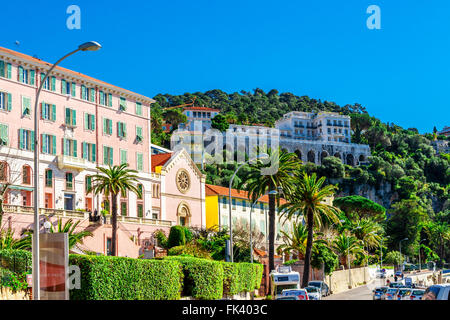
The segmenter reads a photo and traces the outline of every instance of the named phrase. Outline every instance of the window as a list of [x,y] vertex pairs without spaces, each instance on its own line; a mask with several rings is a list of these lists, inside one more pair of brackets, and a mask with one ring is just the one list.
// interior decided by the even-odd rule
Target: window
[[31,99],[27,97],[22,96],[22,115],[25,116],[31,116]]
[[126,124],[122,122],[118,122],[117,125],[117,134],[119,138],[126,138]]
[[90,176],[85,176],[85,192],[88,193],[92,186],[92,177]]
[[152,189],[153,187],[152,197],[155,198],[159,198],[159,185],[157,184],[153,184]]
[[111,238],[107,238],[106,245],[106,250],[107,252],[106,251],[107,256],[112,256],[112,240]]
[[50,169],[46,169],[45,172],[45,186],[48,187],[52,187],[52,185],[53,171]]
[[109,212],[110,210],[109,200],[104,200],[102,204],[103,209]]
[[4,145],[5,146],[9,145],[9,144],[8,125],[4,124],[0,124],[0,145]]
[[96,144],[89,143],[83,142],[82,145],[82,158],[91,162],[95,162],[96,160]]
[[112,94],[107,94],[102,91],[99,91],[99,103],[102,105],[108,106],[112,106]]
[[45,154],[57,155],[56,154],[56,136],[53,135],[41,134],[41,152]]
[[138,195],[137,198],[140,200],[144,199],[143,198],[143,186],[142,184],[138,184],[137,187],[138,191],[139,190],[141,194],[141,196]]
[[107,146],[103,146],[103,163],[104,165],[108,165],[112,166],[113,164],[113,148]]
[[24,68],[21,66],[19,66],[18,69],[18,81],[22,83],[33,85],[35,84],[35,70],[28,70]]
[[27,185],[31,184],[31,167],[27,165],[24,165],[22,171],[22,183]]
[[142,104],[140,102],[136,102],[136,114],[142,116]]
[[6,78],[11,79],[11,64],[9,63],[5,63],[4,61],[0,60],[0,77],[2,77]]
[[[142,127],[136,126],[136,139],[138,143],[143,141],[143,132]],[[164,129],[165,131],[165,128]]]
[[95,88],[87,88],[86,86],[82,85],[81,86],[81,99],[84,100],[92,102],[95,102]]
[[227,198],[226,197],[222,197],[223,208],[226,208],[228,201],[227,203]]
[[137,170],[139,171],[143,171],[143,155],[142,153],[138,153],[136,154],[137,160]]
[[[43,89],[48,90],[50,90],[50,77],[47,77],[47,78],[44,83],[43,88]],[[41,73],[41,83],[45,77],[45,73]]]
[[72,83],[63,79],[61,79],[61,93],[64,94],[75,96],[75,95],[72,91],[71,93],[74,83]]
[[95,115],[86,113],[84,115],[84,129],[94,131],[95,129]]
[[123,216],[127,216],[127,202],[121,202],[121,215]]
[[143,204],[137,204],[137,216],[141,218],[143,217]]
[[233,198],[232,201],[232,210],[235,210],[236,208],[236,199]]
[[63,155],[67,156],[76,157],[77,157],[77,141],[75,140],[63,138]]
[[159,214],[156,212],[152,212],[152,218],[156,220],[159,219]]
[[34,131],[29,130],[25,129],[19,129],[19,147],[21,150],[34,151]]
[[0,110],[9,111],[11,111],[12,103],[12,96],[10,93],[4,92],[0,92]]
[[72,127],[76,127],[76,110],[70,108],[66,108],[65,111],[65,125],[68,126]]
[[125,164],[129,163],[127,161],[127,150],[122,150],[121,148],[120,153],[120,164]]
[[103,119],[103,133],[107,135],[112,135],[112,120],[104,118]]
[[126,103],[126,99],[122,97],[120,97],[120,100],[119,109],[123,111],[126,111],[127,107]]
[[73,173],[69,172],[66,172],[65,176],[66,184],[66,190],[73,190]]
[[246,211],[247,206],[247,202],[244,200],[242,202],[243,211]]
[[41,104],[41,119],[46,120],[52,121],[56,121],[56,105],[43,102]]

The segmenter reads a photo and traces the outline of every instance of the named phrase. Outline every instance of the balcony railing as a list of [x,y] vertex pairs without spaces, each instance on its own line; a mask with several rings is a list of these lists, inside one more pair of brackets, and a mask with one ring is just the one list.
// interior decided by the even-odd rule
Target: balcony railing
[[80,171],[84,170],[86,167],[86,160],[81,158],[78,158],[70,156],[63,155],[59,155],[57,159],[59,169],[74,169]]
[[[172,225],[172,221],[155,219],[151,219],[138,217],[118,216],[117,219],[118,222],[128,223],[132,223],[150,225],[165,227],[171,227]],[[110,224],[111,222],[111,218],[109,215],[106,220],[106,223]]]

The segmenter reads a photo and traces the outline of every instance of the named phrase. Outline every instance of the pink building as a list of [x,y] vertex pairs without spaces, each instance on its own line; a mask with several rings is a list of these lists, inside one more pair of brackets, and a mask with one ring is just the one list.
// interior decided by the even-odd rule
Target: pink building
[[[106,254],[109,246],[110,226],[90,223],[86,211],[97,212],[111,207],[108,199],[87,192],[93,174],[97,174],[97,166],[116,165],[127,162],[132,169],[138,170],[143,196],[139,200],[134,193],[122,195],[118,201],[119,213],[119,237],[120,241],[118,250],[120,255],[136,256],[144,233],[150,233],[159,228],[166,229],[177,222],[202,225],[201,203],[204,199],[204,182],[202,191],[201,175],[187,159],[183,153],[178,153],[173,159],[166,161],[170,168],[161,164],[161,173],[152,172],[151,151],[150,105],[155,101],[147,97],[58,66],[47,80],[40,95],[39,108],[40,169],[39,176],[40,190],[39,199],[42,215],[52,217],[63,216],[83,220],[79,227],[91,229],[95,236],[85,241],[86,249]],[[39,59],[0,47],[0,183],[8,181],[12,184],[5,198],[7,215],[3,218],[3,223],[9,223],[18,233],[24,228],[31,227],[33,199],[34,103],[37,90],[50,64]],[[186,174],[190,178],[188,190],[181,192],[175,181],[179,177],[186,182]],[[184,200],[176,206],[175,199]],[[174,181],[170,181],[165,178],[170,176]],[[184,213],[187,218],[179,219]]]

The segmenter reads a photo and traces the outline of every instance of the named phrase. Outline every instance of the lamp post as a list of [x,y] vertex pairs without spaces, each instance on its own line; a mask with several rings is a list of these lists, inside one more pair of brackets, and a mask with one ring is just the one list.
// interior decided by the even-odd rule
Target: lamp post
[[[400,240],[399,245],[400,258],[402,259],[401,248],[401,242],[409,239],[407,238],[403,238],[405,239]],[[401,270],[403,274],[403,265],[401,261]]]
[[39,149],[39,129],[38,108],[39,96],[45,82],[55,67],[62,61],[68,57],[79,51],[95,51],[101,49],[101,44],[91,41],[80,45],[77,49],[67,54],[54,63],[45,75],[41,82],[36,95],[34,110],[34,135],[35,137],[34,146],[34,219],[33,225],[34,227],[32,251],[33,299],[36,300],[40,300],[40,282],[39,253],[39,228],[40,230],[39,221]]
[[421,261],[420,246],[421,242],[426,240],[427,239],[422,239],[421,241],[420,239],[419,246],[419,272],[421,272]]
[[253,263],[253,251],[252,234],[252,213],[254,206],[258,201],[260,199],[266,195],[275,194],[277,194],[277,190],[273,190],[269,192],[255,200],[252,205],[250,209],[250,249],[251,263]]
[[266,154],[262,154],[255,157],[244,162],[236,169],[231,178],[229,185],[229,225],[230,231],[229,229],[230,241],[230,261],[233,262],[233,249],[232,230],[232,214],[231,201],[232,203],[231,194],[231,190],[233,181],[238,171],[246,164],[254,160],[255,160],[268,157],[268,155]]

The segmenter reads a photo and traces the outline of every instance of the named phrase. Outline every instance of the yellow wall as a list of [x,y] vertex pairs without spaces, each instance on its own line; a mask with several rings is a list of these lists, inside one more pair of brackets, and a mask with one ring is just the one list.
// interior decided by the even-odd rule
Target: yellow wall
[[218,196],[206,196],[205,200],[206,214],[206,228],[210,228],[216,225],[217,226],[219,225],[218,216],[219,216],[218,211],[219,204],[218,201]]

